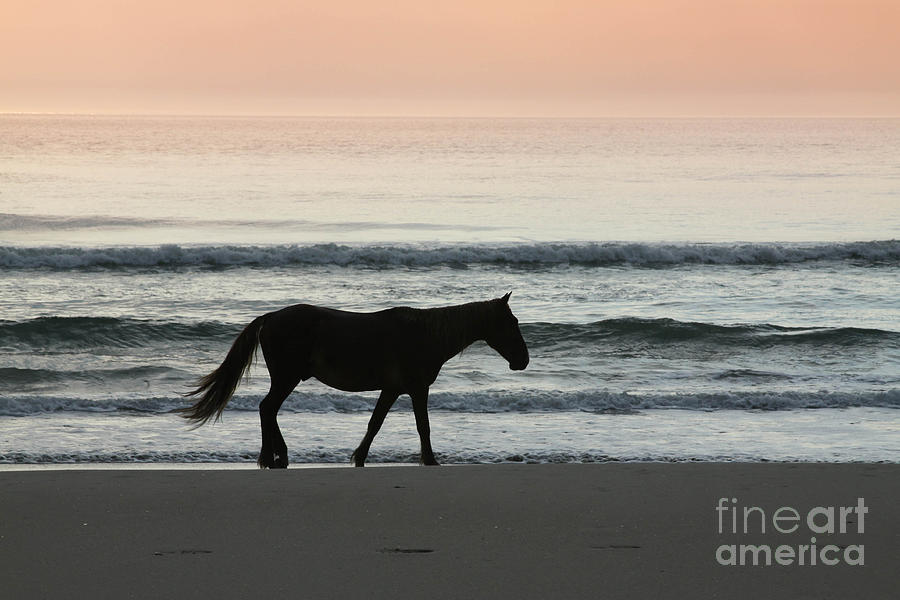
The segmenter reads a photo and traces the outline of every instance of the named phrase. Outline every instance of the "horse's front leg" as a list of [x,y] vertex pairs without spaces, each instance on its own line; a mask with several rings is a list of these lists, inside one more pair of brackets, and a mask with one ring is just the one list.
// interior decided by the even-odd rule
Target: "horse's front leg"
[[366,434],[358,447],[351,455],[351,459],[356,467],[363,467],[365,463],[372,441],[380,429],[389,410],[399,396],[398,392],[386,389],[381,391],[380,395],[369,421]]
[[429,390],[427,387],[423,390],[419,390],[410,394],[414,411],[418,433],[420,437],[421,451],[421,463],[427,466],[437,466],[439,465],[434,456],[430,438],[430,427],[427,406],[428,394]]

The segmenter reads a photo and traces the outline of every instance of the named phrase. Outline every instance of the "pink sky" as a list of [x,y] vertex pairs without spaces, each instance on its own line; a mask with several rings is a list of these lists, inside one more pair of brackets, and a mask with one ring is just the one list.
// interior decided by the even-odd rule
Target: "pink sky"
[[231,114],[553,116],[842,115],[900,115],[900,1],[896,0],[265,0],[0,0],[0,112],[77,112]]

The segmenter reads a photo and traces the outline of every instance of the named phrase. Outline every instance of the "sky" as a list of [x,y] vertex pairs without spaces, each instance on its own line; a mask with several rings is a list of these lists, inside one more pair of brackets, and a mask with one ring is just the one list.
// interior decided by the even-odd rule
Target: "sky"
[[311,115],[471,116],[900,116],[900,0],[83,0],[0,0],[0,112]]

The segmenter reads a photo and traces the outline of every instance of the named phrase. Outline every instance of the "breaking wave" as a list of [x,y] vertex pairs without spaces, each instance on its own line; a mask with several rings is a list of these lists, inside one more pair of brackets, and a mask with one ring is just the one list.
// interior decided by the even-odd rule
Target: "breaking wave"
[[[475,414],[560,412],[621,413],[658,409],[707,410],[784,410],[862,407],[900,408],[900,388],[879,392],[816,392],[782,391],[761,392],[747,391],[669,394],[634,394],[625,392],[593,391],[500,390],[465,393],[435,392],[428,397],[431,410]],[[185,406],[189,401],[176,397],[116,398],[101,400],[81,398],[42,396],[0,396],[0,416],[20,417],[51,412],[130,413],[165,414]],[[375,394],[312,393],[295,391],[286,400],[280,411],[290,413],[368,413],[374,408]],[[228,405],[225,416],[231,411],[257,412],[262,395],[238,394]],[[411,411],[411,403],[403,396],[394,410]]]
[[[526,323],[520,327],[530,347],[537,348],[558,346],[591,346],[618,339],[655,343],[678,342],[698,342],[757,347],[811,344],[848,347],[878,344],[900,345],[900,332],[848,327],[824,328],[785,327],[769,324],[743,324],[725,325],[680,321],[666,318],[648,319],[625,317],[583,324],[563,323]],[[0,349],[36,349],[55,352],[113,347],[136,348],[152,344],[209,341],[226,345],[232,342],[244,325],[210,321],[189,323],[109,317],[41,317],[24,321],[0,321]]]
[[884,343],[900,345],[900,332],[850,327],[787,327],[769,324],[742,324],[724,325],[694,322],[686,322],[665,318],[652,319],[634,318],[617,318],[585,324],[535,323],[522,325],[523,334],[531,345],[537,347],[548,345],[591,345],[614,339],[628,339],[653,343],[680,342],[700,342],[732,346],[767,347],[785,345],[817,344],[843,347]]
[[224,342],[229,341],[240,332],[240,327],[218,322],[184,323],[108,317],[41,317],[24,321],[0,321],[0,348],[23,349],[39,349],[58,352],[104,347],[139,347],[154,343],[180,341],[195,341],[203,339],[220,339]]
[[318,265],[379,268],[415,267],[460,267],[482,265],[521,267],[583,266],[588,267],[627,265],[649,268],[663,268],[681,265],[778,265],[826,261],[854,262],[863,265],[900,264],[900,240],[843,243],[799,244],[758,243],[737,244],[553,243],[498,245],[455,245],[436,247],[393,245],[373,245],[361,246],[330,244],[258,246],[181,246],[80,248],[76,247],[0,247],[0,269],[29,269],[158,268],[169,269],[191,267],[225,268],[236,267],[276,267]]

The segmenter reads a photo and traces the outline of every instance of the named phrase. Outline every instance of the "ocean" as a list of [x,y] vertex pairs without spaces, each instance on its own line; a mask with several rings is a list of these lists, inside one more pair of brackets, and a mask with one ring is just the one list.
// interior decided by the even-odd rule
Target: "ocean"
[[[0,463],[5,469],[69,464],[254,465],[259,448],[258,404],[269,382],[261,355],[218,424],[194,430],[171,411],[188,403],[181,395],[221,362],[235,336],[255,316],[299,302],[365,312],[402,305],[423,308],[496,298],[508,292],[532,357],[528,370],[516,372],[481,342],[446,364],[430,396],[432,441],[442,463],[651,461],[900,462],[900,119],[441,119],[153,117],[2,115],[0,119]],[[278,416],[294,465],[345,464],[364,433],[377,393],[344,394],[312,380],[297,386]],[[410,404],[403,396],[389,415],[369,454],[371,463],[416,463],[419,445]]]

